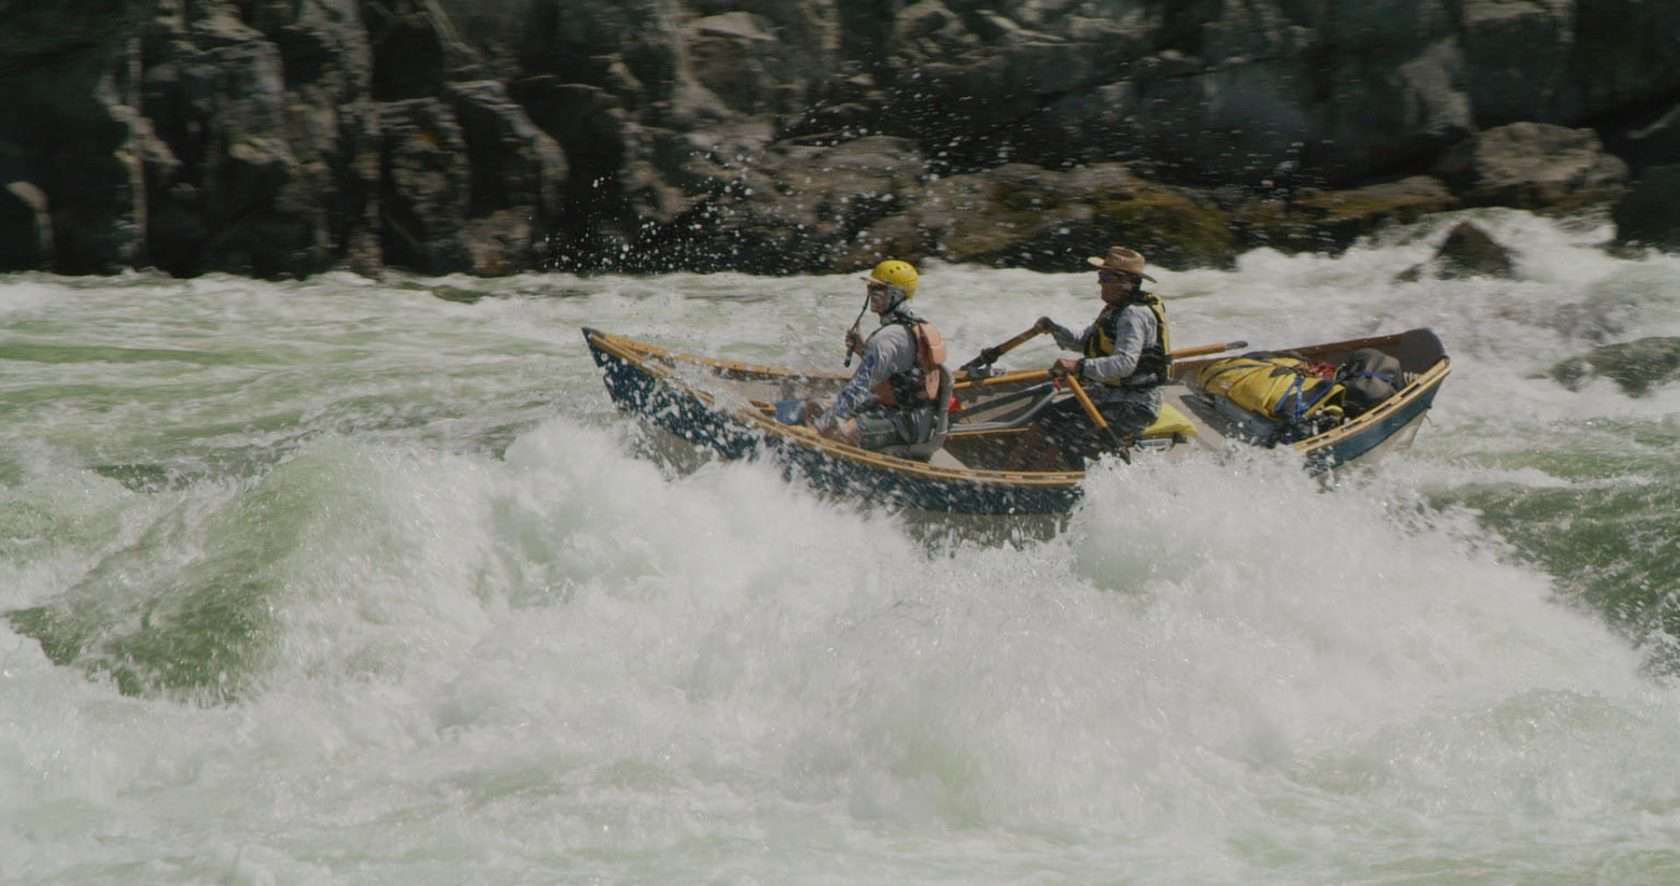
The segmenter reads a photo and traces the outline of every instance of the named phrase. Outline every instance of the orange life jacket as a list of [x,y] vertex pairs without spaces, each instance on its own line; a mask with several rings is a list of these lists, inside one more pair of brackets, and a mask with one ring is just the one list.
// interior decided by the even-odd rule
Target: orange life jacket
[[942,337],[934,326],[901,310],[895,313],[893,323],[903,326],[911,335],[916,345],[916,360],[913,369],[896,373],[872,389],[873,393],[884,406],[919,406],[938,399],[941,382],[940,371],[947,353]]

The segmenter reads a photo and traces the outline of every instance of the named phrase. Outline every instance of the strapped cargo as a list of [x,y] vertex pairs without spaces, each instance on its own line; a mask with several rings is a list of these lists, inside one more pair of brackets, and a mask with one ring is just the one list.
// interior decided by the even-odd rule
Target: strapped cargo
[[1263,353],[1253,353],[1237,357],[1217,360],[1199,368],[1189,380],[1194,388],[1213,397],[1215,405],[1246,428],[1248,435],[1268,444],[1291,442],[1317,434],[1340,423],[1343,416],[1343,386],[1320,375],[1313,364],[1298,357]]
[[1335,378],[1345,389],[1344,410],[1348,418],[1355,418],[1388,399],[1405,386],[1405,378],[1400,359],[1374,348],[1363,348],[1353,352],[1350,356],[1336,371]]

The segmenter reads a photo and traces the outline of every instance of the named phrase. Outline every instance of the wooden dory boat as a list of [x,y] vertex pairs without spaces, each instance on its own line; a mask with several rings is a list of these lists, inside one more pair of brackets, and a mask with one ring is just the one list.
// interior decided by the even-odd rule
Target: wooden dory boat
[[[1035,415],[1055,398],[1070,396],[1047,382],[1043,371],[1008,373],[960,381],[953,388],[958,401],[943,448],[926,462],[873,452],[821,437],[807,427],[779,423],[774,414],[776,401],[797,398],[831,399],[850,375],[802,371],[678,353],[641,341],[584,327],[583,334],[615,404],[692,443],[706,446],[729,460],[767,454],[820,489],[922,510],[982,514],[1058,513],[1068,511],[1080,496],[1081,470],[1009,470],[1013,453]],[[1365,413],[1325,432],[1290,443],[1315,470],[1328,469],[1410,444],[1451,367],[1438,338],[1426,328],[1395,334],[1286,349],[1289,354],[1338,365],[1357,349],[1374,348],[1398,358],[1406,381],[1399,391]],[[1168,453],[1200,448],[1224,449],[1233,441],[1268,446],[1226,405],[1184,383],[1214,358],[1174,361],[1160,419],[1138,440],[1134,451]]]

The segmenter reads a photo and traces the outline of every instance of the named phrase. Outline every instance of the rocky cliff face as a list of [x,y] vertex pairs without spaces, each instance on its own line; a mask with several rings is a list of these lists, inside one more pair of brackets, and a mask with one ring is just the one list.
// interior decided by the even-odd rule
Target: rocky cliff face
[[[1287,249],[1334,249],[1387,220],[1466,205],[1504,204],[1561,212],[1620,199],[1632,181],[1680,161],[1680,4],[1619,0],[923,0],[78,0],[71,7],[0,1],[0,84],[11,99],[0,111],[0,265],[83,273],[152,265],[174,273],[305,274],[336,266],[495,274],[529,269],[822,271],[862,266],[885,254],[1057,268],[1116,239],[1137,244],[1170,265],[1217,264],[1259,242]],[[1675,229],[1659,212],[1680,203],[1641,192],[1641,236]]]

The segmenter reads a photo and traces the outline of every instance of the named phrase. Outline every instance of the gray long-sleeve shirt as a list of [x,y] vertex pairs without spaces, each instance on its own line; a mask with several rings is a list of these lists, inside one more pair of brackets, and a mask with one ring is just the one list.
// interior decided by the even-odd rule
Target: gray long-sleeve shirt
[[[1121,309],[1113,353],[1109,356],[1086,358],[1081,379],[1103,383],[1086,388],[1092,399],[1098,402],[1130,401],[1149,405],[1158,412],[1161,400],[1160,387],[1155,385],[1127,387],[1116,384],[1128,379],[1136,370],[1144,348],[1158,340],[1158,324],[1153,311],[1141,304],[1130,304]],[[1098,320],[1077,335],[1065,327],[1053,323],[1051,331],[1059,348],[1083,353],[1087,342],[1098,334],[1098,325],[1103,319],[1100,315]]]
[[882,326],[865,343],[860,363],[852,378],[836,396],[830,408],[817,419],[816,426],[822,428],[844,420],[877,403],[873,389],[896,373],[912,370],[916,367],[917,349],[914,337],[906,327],[891,320],[890,315],[882,318]]

